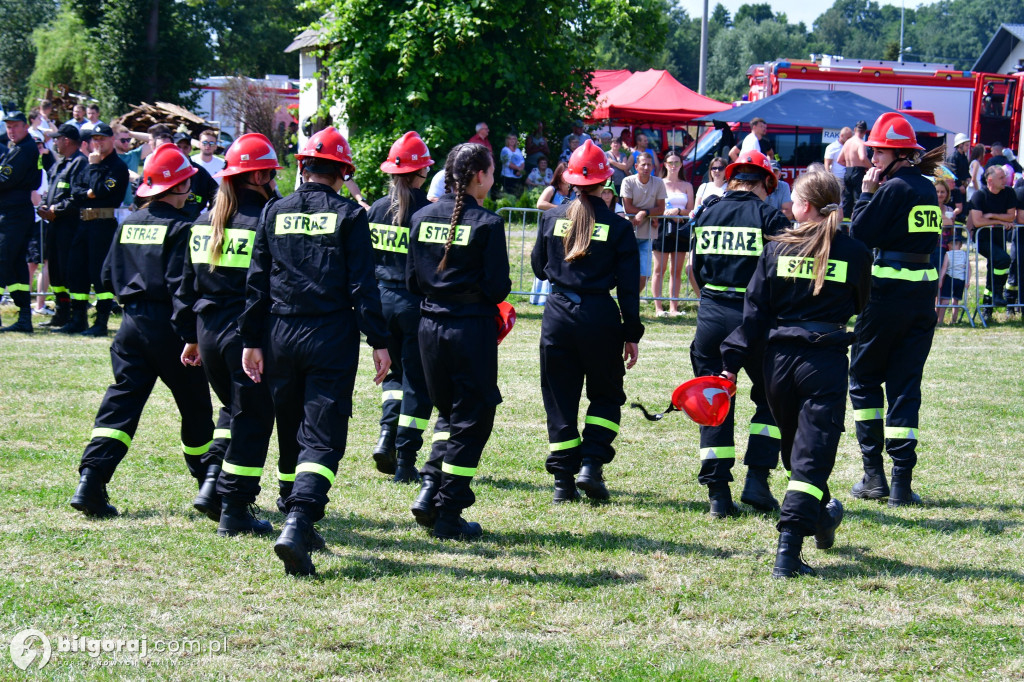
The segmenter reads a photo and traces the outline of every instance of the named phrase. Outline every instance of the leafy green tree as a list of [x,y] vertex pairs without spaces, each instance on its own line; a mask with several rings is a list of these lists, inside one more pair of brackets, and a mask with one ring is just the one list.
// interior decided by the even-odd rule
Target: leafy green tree
[[36,50],[35,66],[29,79],[29,90],[31,94],[41,96],[50,86],[66,85],[74,92],[90,90],[99,78],[96,61],[93,56],[94,41],[90,39],[81,17],[68,7],[64,7],[52,22],[38,27],[32,32],[32,41]]
[[56,13],[56,2],[52,0],[1,0],[0,5],[0,101],[20,107],[28,96],[27,75],[32,72],[35,59],[35,49],[31,37],[34,28],[41,23],[48,22]]
[[241,74],[253,78],[260,78],[268,74],[281,74],[298,77],[298,61],[293,54],[285,54],[284,50],[298,33],[318,18],[319,14],[315,7],[300,4],[295,0],[218,0],[208,4],[211,25],[215,38],[215,61],[211,68],[221,75]]
[[767,20],[771,20],[776,18],[772,10],[770,3],[761,3],[757,4],[745,4],[740,6],[735,16],[735,23],[738,24],[746,19],[750,19],[757,24]]
[[771,19],[756,23],[749,17],[735,24],[733,28],[720,31],[712,42],[709,50],[708,91],[710,96],[725,101],[738,99],[749,90],[746,72],[750,65],[806,53],[807,40],[801,24],[794,26]]

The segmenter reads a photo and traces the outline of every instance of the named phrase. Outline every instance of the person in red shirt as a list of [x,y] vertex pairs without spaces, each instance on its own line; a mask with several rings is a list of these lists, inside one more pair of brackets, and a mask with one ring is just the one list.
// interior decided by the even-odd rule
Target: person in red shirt
[[467,140],[470,143],[480,144],[487,148],[493,157],[493,149],[489,140],[487,139],[489,134],[489,127],[485,122],[481,122],[475,125],[476,134]]

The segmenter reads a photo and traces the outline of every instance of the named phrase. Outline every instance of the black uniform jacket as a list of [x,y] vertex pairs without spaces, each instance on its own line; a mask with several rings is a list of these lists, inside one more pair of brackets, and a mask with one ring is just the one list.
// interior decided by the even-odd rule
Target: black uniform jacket
[[617,287],[619,305],[624,325],[624,339],[628,342],[639,342],[645,330],[639,316],[639,280],[640,276],[638,247],[632,224],[609,209],[600,197],[584,196],[594,208],[595,226],[586,255],[572,263],[566,262],[563,236],[572,223],[565,216],[572,203],[565,203],[545,212],[539,222],[537,238],[531,256],[531,262],[534,273],[539,279],[548,280],[555,286],[582,294],[606,294]]
[[790,227],[791,223],[782,213],[759,198],[756,194],[746,191],[728,191],[719,199],[710,200],[694,221],[691,231],[691,262],[696,281],[703,290],[702,295],[730,299],[741,299],[763,250],[766,236],[777,234]]
[[175,295],[182,305],[191,308],[197,313],[216,308],[223,309],[236,307],[241,314],[246,298],[246,278],[254,251],[257,226],[267,201],[262,195],[249,189],[242,189],[238,194],[238,208],[229,225],[225,228],[220,257],[215,266],[211,271],[212,258],[210,249],[213,235],[209,214],[202,216],[192,225],[187,244],[187,257],[184,263],[182,282]]
[[67,222],[71,224],[77,223],[79,207],[72,194],[72,186],[77,182],[88,166],[87,158],[79,151],[53,165],[49,173],[49,186],[44,204],[51,207],[56,216],[54,223]]
[[[852,335],[845,331],[846,322],[866,306],[871,286],[871,254],[864,245],[838,231],[832,241],[824,284],[818,295],[813,295],[814,281],[814,259],[795,256],[795,246],[772,241],[768,242],[747,288],[742,323],[721,345],[724,369],[736,373],[743,367],[749,354],[762,347],[766,339],[783,339],[832,345],[849,345]],[[814,322],[843,326],[832,333],[805,330],[798,324]]]
[[183,210],[190,221],[195,222],[203,210],[212,206],[219,186],[206,169],[190,160],[191,165],[198,171],[191,177],[190,194]]
[[[190,226],[182,212],[164,201],[155,201],[148,206],[129,215],[115,233],[113,244],[103,263],[102,280],[122,305],[145,302],[172,304],[174,292],[180,287]],[[191,308],[175,305],[171,322],[176,332],[185,342],[196,343],[195,315]]]
[[256,235],[256,245],[248,275],[246,308],[239,320],[239,328],[246,348],[260,348],[263,344],[267,315],[316,317],[353,309],[357,312],[359,329],[366,335],[369,345],[376,349],[386,348],[387,336],[377,287],[373,274],[373,259],[366,213],[357,203],[341,197],[328,185],[306,182],[290,195],[267,205],[262,214]]
[[[854,206],[850,234],[871,249],[878,249],[873,270],[875,286],[892,293],[908,292],[936,287],[937,274],[927,258],[920,258],[930,254],[937,248],[941,231],[941,213],[934,185],[915,168],[901,168],[874,193],[863,193]],[[902,253],[920,256],[917,263],[898,256]]]
[[435,203],[430,204],[413,215],[406,275],[407,288],[413,293],[425,297],[420,309],[426,313],[456,316],[494,316],[498,313],[496,305],[506,299],[511,290],[510,270],[504,231],[504,221],[498,215],[479,206],[473,196],[465,195],[463,212],[456,229],[445,270],[437,273],[437,267],[443,256],[455,203],[455,194],[445,194]]
[[[83,171],[72,186],[72,193],[79,208],[116,208],[122,205],[129,182],[129,173],[127,165],[112,151],[108,156],[96,164],[86,163]],[[88,198],[89,189],[93,192],[95,198]]]
[[0,149],[0,208],[31,207],[31,192],[37,190],[41,182],[41,172],[39,166],[39,155],[35,140],[29,134],[20,143],[14,144],[8,142],[6,148]]
[[402,225],[394,225],[390,214],[391,198],[386,196],[374,202],[368,213],[368,217],[375,264],[375,275],[378,280],[398,284],[405,285],[405,277],[406,263],[409,246],[410,227],[413,214],[430,203],[423,189],[411,188],[412,202]]

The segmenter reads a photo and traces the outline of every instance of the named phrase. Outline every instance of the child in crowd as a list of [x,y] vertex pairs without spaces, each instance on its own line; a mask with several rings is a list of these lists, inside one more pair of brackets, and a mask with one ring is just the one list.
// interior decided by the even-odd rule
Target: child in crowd
[[[959,305],[967,290],[970,273],[970,265],[968,252],[962,249],[964,239],[961,232],[956,232],[948,243],[948,249],[945,254],[940,271],[939,302],[940,306]],[[942,307],[937,307],[938,323],[944,325],[946,309]],[[957,324],[960,313],[960,308],[952,308],[951,319],[951,324]]]

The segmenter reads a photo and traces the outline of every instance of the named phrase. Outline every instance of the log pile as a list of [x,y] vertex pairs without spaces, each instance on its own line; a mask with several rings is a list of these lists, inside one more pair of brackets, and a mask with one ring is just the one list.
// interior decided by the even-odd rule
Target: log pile
[[145,133],[150,126],[158,123],[162,123],[167,125],[177,132],[189,131],[193,140],[197,140],[202,131],[211,128],[216,129],[217,125],[208,121],[186,109],[170,103],[160,102],[153,104],[143,102],[125,114],[114,119],[113,123],[120,123],[133,132]]

